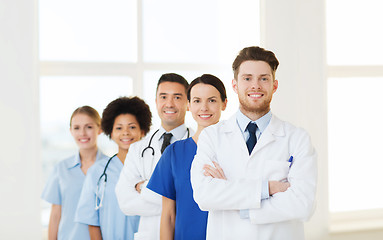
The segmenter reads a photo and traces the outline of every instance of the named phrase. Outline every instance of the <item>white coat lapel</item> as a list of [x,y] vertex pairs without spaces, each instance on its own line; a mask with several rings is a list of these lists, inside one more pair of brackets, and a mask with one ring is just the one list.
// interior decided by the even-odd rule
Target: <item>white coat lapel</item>
[[246,144],[246,142],[237,123],[236,116],[236,114],[233,115],[233,116],[226,121],[224,126],[222,129],[222,131],[226,133],[225,136],[226,136],[233,141],[233,145],[232,146],[238,147],[240,148],[240,152],[242,152],[247,153],[244,155],[248,156],[248,152]]
[[269,143],[274,142],[277,136],[283,136],[285,135],[285,131],[283,126],[283,122],[279,119],[273,115],[272,116],[272,117],[269,124],[264,131],[261,136],[254,148],[251,155],[252,155],[259,151],[264,147],[268,145]]

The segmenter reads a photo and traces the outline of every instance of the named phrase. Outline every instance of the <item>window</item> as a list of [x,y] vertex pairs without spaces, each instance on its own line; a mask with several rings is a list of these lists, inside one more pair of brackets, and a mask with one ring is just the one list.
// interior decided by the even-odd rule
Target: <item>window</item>
[[[345,220],[355,220],[356,215],[363,215],[363,222],[370,218],[364,216],[371,216],[370,220],[378,219],[383,217],[383,192],[379,191],[381,182],[380,173],[383,166],[380,150],[381,146],[379,137],[383,132],[381,124],[383,117],[383,112],[380,105],[383,101],[383,97],[379,90],[383,85],[383,62],[382,57],[383,51],[381,44],[383,37],[383,33],[375,30],[380,28],[379,23],[383,21],[383,17],[378,10],[383,7],[383,3],[377,0],[359,1],[332,0],[327,2],[327,57],[329,70],[328,87],[328,115],[329,159],[329,204],[333,222],[337,222]],[[343,17],[338,17],[341,12]],[[362,228],[367,226],[363,223]],[[338,230],[342,230],[341,226]]]
[[[154,100],[156,83],[162,74],[168,72],[175,72],[184,76],[189,82],[204,73],[217,75],[226,85],[230,105],[223,114],[223,119],[232,114],[237,108],[236,98],[231,88],[231,64],[238,51],[244,47],[259,44],[260,33],[259,1],[248,0],[228,1],[206,1],[200,0],[190,1],[168,0],[163,1],[149,0],[112,0],[108,1],[92,0],[80,1],[39,0],[40,67],[40,89],[42,141],[42,150],[44,169],[44,181],[56,162],[72,154],[77,150],[69,132],[69,119],[73,110],[82,105],[89,105],[97,109],[101,115],[107,103],[120,96],[130,96],[137,95],[145,99],[152,109],[154,126],[159,126]],[[116,146],[104,136],[100,138],[99,147],[109,155],[116,151]],[[47,225],[49,218],[49,206],[44,202],[43,225]],[[196,125],[188,112],[186,123],[195,128]]]

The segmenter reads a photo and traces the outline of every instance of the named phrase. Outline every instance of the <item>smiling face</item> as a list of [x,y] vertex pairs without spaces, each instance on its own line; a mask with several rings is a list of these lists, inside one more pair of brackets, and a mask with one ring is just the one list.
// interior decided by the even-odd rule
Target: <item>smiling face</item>
[[186,91],[185,87],[181,84],[176,82],[162,82],[158,87],[157,91],[156,100],[156,105],[159,116],[161,120],[161,125],[167,132],[183,124],[185,116],[187,109],[187,102]]
[[111,135],[111,139],[117,144],[119,148],[119,152],[124,151],[128,151],[131,144],[139,140],[144,136],[144,132],[140,129],[140,126],[135,116],[131,114],[120,114],[115,118]]
[[202,127],[206,127],[216,123],[219,121],[221,115],[221,111],[225,110],[226,106],[226,101],[224,102],[221,100],[220,93],[214,86],[208,84],[198,83],[191,88],[190,93],[189,111],[191,112],[193,117],[197,123],[199,128]]
[[103,131],[101,129],[91,117],[86,114],[80,113],[78,113],[73,116],[71,120],[71,124],[70,131],[76,143],[80,149],[81,150],[96,148],[97,148],[97,139],[98,135]]
[[270,109],[270,105],[272,98],[272,96],[278,87],[278,81],[274,80],[271,68],[270,68],[269,64],[263,61],[256,61],[250,60],[242,63],[239,68],[238,77],[232,81],[232,85],[234,90],[238,95],[239,100],[240,104],[240,108],[241,112],[251,119],[256,120],[266,114]]

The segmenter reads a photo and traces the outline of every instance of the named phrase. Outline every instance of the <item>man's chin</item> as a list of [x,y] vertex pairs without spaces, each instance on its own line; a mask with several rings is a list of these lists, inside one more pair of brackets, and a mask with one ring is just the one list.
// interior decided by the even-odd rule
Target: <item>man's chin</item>
[[260,113],[267,113],[269,111],[270,107],[269,105],[264,104],[260,106],[261,105],[256,105],[246,104],[241,106],[243,110],[248,111],[246,112],[251,112],[259,114]]
[[182,124],[180,122],[178,119],[172,119],[166,118],[168,119],[163,119],[162,122],[167,126],[172,127],[176,127]]

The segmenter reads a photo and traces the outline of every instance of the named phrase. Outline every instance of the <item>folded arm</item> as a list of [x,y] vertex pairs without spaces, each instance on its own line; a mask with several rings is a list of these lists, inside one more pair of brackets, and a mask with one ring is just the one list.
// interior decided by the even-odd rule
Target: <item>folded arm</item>
[[[212,165],[205,164],[203,168],[205,177],[206,176],[208,176],[219,179],[227,180],[223,170],[217,162],[213,161],[214,167],[210,166]],[[276,193],[286,191],[290,186],[291,185],[287,182],[281,181],[268,181],[267,191],[270,197]],[[261,199],[265,199],[269,197],[268,196],[264,198]],[[261,190],[264,191],[264,189]]]
[[316,190],[317,176],[316,153],[311,143],[309,136],[304,132],[301,132],[292,139],[297,142],[291,145],[298,146],[291,151],[294,157],[294,161],[289,172],[288,180],[291,185],[285,192],[281,192],[266,200],[262,201],[261,208],[250,210],[250,218],[252,223],[257,224],[263,224],[294,220],[307,220],[312,215],[314,207]]
[[192,164],[191,171],[191,181],[193,189],[193,195],[195,200],[201,209],[206,211],[219,210],[235,210],[255,208],[260,207],[262,184],[262,179],[247,179],[245,178],[233,180],[229,180],[217,178],[205,174],[204,166],[207,165],[214,167],[213,161],[216,158],[214,142],[211,138],[211,134],[207,133],[206,128],[201,134],[199,138],[197,152]]

